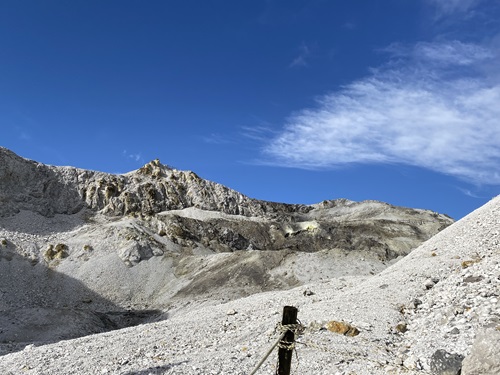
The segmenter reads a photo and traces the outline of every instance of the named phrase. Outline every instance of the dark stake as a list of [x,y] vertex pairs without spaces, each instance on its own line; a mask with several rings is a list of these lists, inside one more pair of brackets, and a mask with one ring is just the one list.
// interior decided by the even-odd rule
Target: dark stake
[[[293,352],[293,345],[295,341],[295,333],[291,330],[287,330],[282,340],[281,339],[278,355],[278,368],[276,374],[279,375],[290,375],[291,369],[291,363]],[[297,317],[298,309],[292,306],[285,306],[283,311],[282,324],[284,326],[292,324],[294,325],[297,324]]]

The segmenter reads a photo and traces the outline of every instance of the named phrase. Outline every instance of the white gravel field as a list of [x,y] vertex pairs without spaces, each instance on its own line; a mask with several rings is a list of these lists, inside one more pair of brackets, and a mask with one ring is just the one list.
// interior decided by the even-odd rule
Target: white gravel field
[[[346,276],[285,291],[263,293],[221,304],[196,302],[171,311],[167,320],[42,346],[28,345],[21,351],[0,357],[0,374],[180,374],[249,374],[280,334],[275,329],[285,305],[296,306],[299,310],[298,317],[305,328],[297,343],[292,365],[294,374],[355,374],[359,375],[386,374],[444,374],[433,355],[441,349],[452,355],[464,356],[462,375],[498,374],[500,357],[495,354],[500,346],[500,198],[497,197],[481,208],[439,233],[401,260],[374,276]],[[359,329],[359,335],[352,337],[332,332],[326,328],[330,321],[346,322]],[[277,355],[276,350],[255,374],[275,374]],[[486,349],[487,359],[479,360],[469,354],[475,352],[474,339]]]

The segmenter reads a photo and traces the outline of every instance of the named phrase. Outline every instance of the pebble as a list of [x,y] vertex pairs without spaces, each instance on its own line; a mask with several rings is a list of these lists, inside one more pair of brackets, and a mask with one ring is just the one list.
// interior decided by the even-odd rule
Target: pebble
[[433,288],[435,284],[433,280],[429,279],[425,281],[424,285],[425,289],[429,289]]

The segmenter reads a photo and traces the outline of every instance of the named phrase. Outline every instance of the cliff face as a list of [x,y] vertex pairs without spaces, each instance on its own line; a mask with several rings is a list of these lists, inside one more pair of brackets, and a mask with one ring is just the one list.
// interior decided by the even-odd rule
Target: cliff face
[[[288,250],[311,252],[332,248],[345,250],[370,251],[376,253],[384,261],[404,254],[451,223],[451,218],[428,211],[396,207],[380,202],[370,201],[357,203],[343,199],[328,201],[315,205],[294,205],[269,202],[252,199],[219,184],[202,179],[192,172],[180,171],[168,167],[155,160],[132,172],[122,175],[116,175],[67,167],[49,166],[21,158],[7,149],[0,148],[0,216],[10,216],[23,211],[31,211],[48,218],[57,214],[70,215],[85,211],[87,219],[97,215],[112,218],[134,217],[153,229],[157,234],[185,247],[205,247],[217,252],[252,249],[261,250]],[[213,215],[200,215],[207,210]]]
[[313,205],[291,205],[256,200],[216,183],[202,179],[192,172],[180,171],[153,161],[133,172],[117,175],[66,167],[47,166],[18,156],[5,148],[0,149],[0,311],[10,311],[9,316],[18,316],[15,311],[25,311],[27,325],[32,319],[33,309],[58,309],[54,316],[73,316],[68,309],[82,315],[85,310],[91,327],[97,314],[104,319],[104,326],[110,326],[109,320],[116,320],[116,311],[155,309],[175,311],[192,302],[225,301],[262,291],[284,289],[312,282],[344,276],[372,275],[382,271],[393,259],[406,254],[453,222],[449,217],[425,210],[397,207],[377,201],[354,202],[343,199],[326,201]]
[[[71,215],[85,211],[87,219],[97,215],[112,218],[134,217],[159,235],[185,248],[203,247],[218,252],[241,250],[287,250],[311,252],[327,249],[339,249],[347,251],[368,251],[375,254],[382,260],[388,260],[404,254],[451,223],[450,218],[427,211],[395,207],[384,203],[371,201],[358,203],[345,200],[326,201],[316,205],[292,205],[254,200],[219,184],[202,179],[192,172],[179,171],[168,167],[155,160],[128,174],[116,175],[67,167],[49,166],[21,158],[3,147],[0,151],[0,216],[11,216],[22,211],[34,212],[48,218],[58,215]],[[213,215],[199,215],[207,211]],[[141,251],[147,255],[151,251]],[[143,246],[155,246],[151,243]]]
[[290,205],[259,201],[245,196],[222,185],[202,179],[191,171],[179,171],[168,167],[155,160],[132,172],[122,175],[116,175],[67,167],[59,167],[49,166],[22,158],[4,148],[0,148],[0,200],[2,204],[0,215],[5,216],[24,210],[34,211],[48,217],[58,214],[73,214],[84,208],[110,216],[118,216],[130,214],[138,214],[144,216],[150,216],[163,211],[193,207],[235,215],[258,216],[295,212],[307,212],[310,208],[303,205]]
[[57,213],[66,214],[73,214],[82,209],[84,205],[78,193],[76,184],[79,173],[83,172],[73,168],[55,168],[22,158],[4,148],[0,148],[0,216],[7,216],[17,213],[21,210],[27,210],[39,213],[44,216],[52,216]]

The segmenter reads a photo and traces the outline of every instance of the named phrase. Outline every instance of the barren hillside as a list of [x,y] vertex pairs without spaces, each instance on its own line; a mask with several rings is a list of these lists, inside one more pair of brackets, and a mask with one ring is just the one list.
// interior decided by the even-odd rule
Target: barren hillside
[[[422,243],[442,231],[453,222],[449,217],[431,211],[398,207],[377,201],[354,202],[343,199],[326,201],[313,205],[292,205],[254,200],[221,185],[202,179],[192,172],[178,171],[155,160],[135,171],[120,176],[68,167],[47,166],[18,156],[0,147],[0,353],[7,353],[66,339],[115,330],[101,336],[122,342],[121,334],[143,334],[144,330],[171,329],[178,324],[190,326],[189,331],[171,333],[176,339],[165,344],[174,352],[189,354],[193,332],[208,330],[220,344],[219,323],[229,325],[224,332],[233,334],[233,353],[239,341],[251,338],[245,332],[239,337],[232,327],[244,322],[249,330],[253,314],[263,317],[258,329],[269,323],[266,332],[273,327],[274,314],[285,302],[314,308],[352,309],[342,320],[358,321],[358,310],[372,311],[371,304],[379,299],[383,305],[380,320],[404,319],[388,299],[388,292],[403,288],[400,293],[413,293],[407,286],[422,278],[420,266],[406,259],[395,263]],[[261,349],[252,344],[266,346],[261,336],[246,346],[245,369]],[[191,373],[180,364],[195,361],[191,358],[179,361],[180,366],[161,365],[152,373]],[[198,365],[192,373],[242,373],[235,367],[214,370]],[[200,313],[215,320],[196,329],[189,317],[200,317]],[[398,269],[396,278],[371,289],[375,280],[394,271]],[[15,355],[0,357],[0,365],[17,361]],[[434,263],[444,259],[436,249],[429,255]],[[73,373],[90,373],[93,365],[88,363]],[[373,327],[372,317],[359,317],[365,327]],[[325,319],[311,323],[317,328],[334,316],[326,314]],[[43,373],[50,373],[52,368],[29,364]],[[154,321],[159,323],[127,329],[121,328]],[[134,373],[115,366],[111,373]],[[397,278],[403,276],[404,266],[405,285],[398,284]],[[91,341],[98,340],[100,336],[92,336]]]

